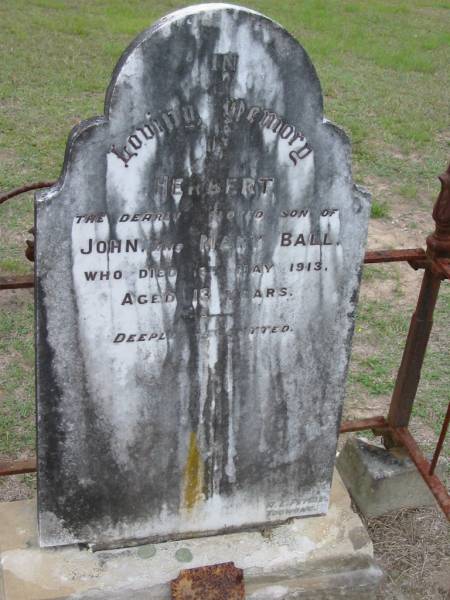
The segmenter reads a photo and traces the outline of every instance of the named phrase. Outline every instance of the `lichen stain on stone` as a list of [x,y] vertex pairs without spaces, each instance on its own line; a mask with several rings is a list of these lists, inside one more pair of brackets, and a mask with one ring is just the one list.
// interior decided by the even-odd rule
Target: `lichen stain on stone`
[[202,492],[204,479],[204,464],[197,442],[197,437],[195,433],[191,431],[190,436],[188,455],[186,465],[184,469],[184,494],[183,505],[186,509],[191,510],[202,500],[203,496]]

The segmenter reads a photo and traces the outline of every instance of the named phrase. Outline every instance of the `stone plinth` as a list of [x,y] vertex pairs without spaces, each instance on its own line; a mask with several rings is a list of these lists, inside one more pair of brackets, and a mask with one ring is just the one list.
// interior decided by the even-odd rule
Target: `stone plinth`
[[353,499],[362,513],[367,517],[377,517],[399,509],[435,505],[435,500],[431,493],[405,449],[399,448],[386,449],[363,439],[354,437],[349,439],[340,454],[337,461],[337,467],[342,478]]
[[67,599],[88,600],[170,600],[170,581],[176,577],[182,569],[230,561],[243,570],[247,598],[253,600],[329,599],[334,598],[371,599],[382,577],[381,570],[374,564],[372,544],[360,519],[351,509],[349,497],[339,477],[335,473],[332,489],[330,510],[327,515],[292,520],[288,523],[266,530],[231,534],[93,553],[77,546],[41,549],[37,544],[36,505],[32,500],[0,504],[0,538],[4,600],[60,600]]

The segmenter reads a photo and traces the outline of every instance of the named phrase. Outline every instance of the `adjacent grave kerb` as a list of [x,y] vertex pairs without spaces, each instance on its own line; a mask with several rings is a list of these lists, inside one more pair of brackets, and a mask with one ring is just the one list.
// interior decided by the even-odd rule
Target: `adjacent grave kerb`
[[62,176],[56,186],[36,195],[36,230],[38,481],[40,540],[41,546],[86,542],[105,545],[185,537],[282,521],[288,518],[326,512],[369,213],[369,196],[352,184],[349,140],[339,128],[323,119],[322,96],[316,72],[303,48],[279,25],[253,11],[230,5],[207,4],[177,11],[139,36],[120,59],[106,97],[105,115],[77,126],[69,138]]

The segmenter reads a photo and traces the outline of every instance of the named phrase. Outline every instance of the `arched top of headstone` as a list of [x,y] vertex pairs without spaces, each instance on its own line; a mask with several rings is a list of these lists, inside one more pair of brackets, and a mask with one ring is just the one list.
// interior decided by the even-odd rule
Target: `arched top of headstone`
[[[319,154],[321,145],[340,144],[349,167],[350,161],[347,135],[342,130],[323,117],[323,97],[317,73],[307,53],[298,41],[280,25],[264,15],[244,7],[223,3],[195,5],[178,10],[162,18],[135,38],[122,55],[115,68],[105,96],[104,115],[84,121],[74,127],[69,137],[61,177],[55,186],[37,193],[37,201],[53,198],[63,186],[66,174],[78,148],[92,141],[97,147],[97,163],[100,154],[106,157],[113,147],[119,156],[125,159],[132,155],[130,161],[123,162],[126,169],[130,166],[136,149],[133,145],[147,142],[145,135],[140,133],[127,144],[127,139],[163,112],[170,112],[165,121],[152,126],[157,137],[171,127],[171,121],[184,118],[182,114],[174,115],[170,111],[208,108],[208,100],[222,94],[223,89],[215,89],[210,75],[223,69],[225,87],[229,76],[228,94],[231,99],[245,101],[247,109],[257,105],[262,111],[253,115],[253,122],[264,120],[263,110],[273,113],[292,127],[293,135],[302,133],[306,140],[314,139]],[[208,109],[206,114],[202,115],[205,135],[210,133],[214,111]],[[291,149],[291,161],[299,160],[295,153],[301,146],[298,138]],[[301,123],[301,130],[295,127],[294,123]],[[239,111],[240,107],[236,105],[231,109]],[[271,125],[276,127],[276,117]]]
[[[168,66],[180,68],[180,78],[184,83],[195,77],[196,73],[188,73],[193,58],[180,43],[179,51],[174,51],[172,41],[175,39],[188,41],[188,48],[194,40],[195,48],[189,48],[202,54],[205,60],[212,54],[223,51],[222,44],[228,46],[237,41],[240,50],[239,61],[245,61],[255,69],[253,75],[256,79],[261,73],[265,73],[283,58],[294,79],[296,73],[300,74],[305,83],[314,98],[312,105],[319,118],[322,116],[323,108],[320,84],[315,68],[306,52],[299,42],[278,23],[258,12],[241,6],[224,3],[212,3],[190,6],[176,11],[162,18],[152,26],[137,36],[124,52],[115,67],[105,100],[105,115],[108,115],[116,97],[122,94],[121,85],[126,79],[135,75],[136,63],[145,60],[147,53],[149,59],[158,63],[163,81],[159,80],[147,82],[156,87],[166,79]],[[160,51],[159,60],[154,60]]]

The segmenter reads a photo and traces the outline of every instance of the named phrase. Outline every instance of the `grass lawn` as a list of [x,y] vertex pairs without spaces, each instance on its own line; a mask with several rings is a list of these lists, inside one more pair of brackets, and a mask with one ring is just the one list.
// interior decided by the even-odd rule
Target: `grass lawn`
[[[355,180],[369,188],[374,198],[373,215],[391,235],[390,246],[416,246],[407,236],[419,234],[419,240],[433,226],[429,215],[438,191],[436,176],[445,169],[450,147],[450,2],[445,0],[258,0],[244,3],[280,22],[304,45],[315,65],[322,83],[327,117],[343,126],[352,137]],[[0,59],[0,192],[28,182],[56,179],[60,173],[68,131],[79,121],[102,113],[104,95],[114,64],[133,37],[164,14],[185,4],[173,1],[63,0],[2,0],[0,7],[1,48]],[[381,404],[384,409],[391,391],[418,286],[405,287],[402,269],[390,266],[374,266],[366,268],[348,393],[353,414],[358,413],[357,397],[366,409]],[[34,451],[33,392],[32,295],[27,291],[5,292],[0,300],[0,456],[21,456]],[[415,425],[423,430],[425,447],[437,432],[450,394],[448,325],[450,312],[450,285],[444,282],[436,319],[436,325],[415,410]],[[32,269],[23,256],[25,232],[33,223],[32,194],[13,199],[0,207],[0,274],[27,273]],[[370,294],[370,290],[387,289],[386,295]],[[444,456],[450,457],[448,441]],[[402,227],[403,237],[396,235]]]

